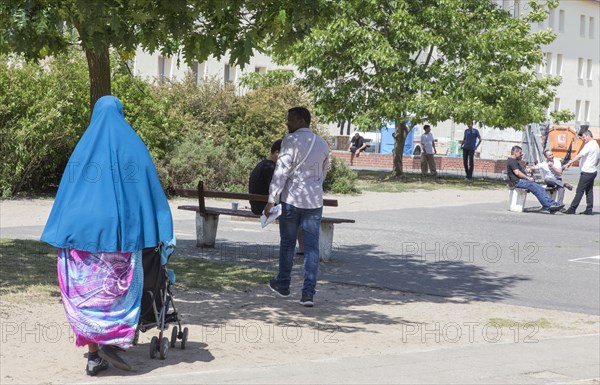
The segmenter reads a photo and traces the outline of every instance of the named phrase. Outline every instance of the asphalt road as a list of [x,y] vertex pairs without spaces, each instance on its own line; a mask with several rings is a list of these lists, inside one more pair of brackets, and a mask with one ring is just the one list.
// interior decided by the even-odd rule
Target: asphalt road
[[[437,208],[417,208],[371,211],[337,212],[335,216],[355,219],[357,223],[335,225],[333,260],[320,265],[320,280],[385,288],[448,297],[459,297],[469,300],[497,301],[506,303],[600,315],[600,215],[597,204],[594,216],[509,212],[503,202],[460,206],[445,206],[441,203]],[[203,250],[195,247],[195,223],[193,214],[189,212],[189,219],[179,219],[174,222],[179,244],[177,254],[199,256],[229,262],[256,265],[277,271],[278,239],[277,224],[261,231],[257,222],[237,221],[225,216],[221,217],[217,237],[217,249]],[[0,237],[39,239],[43,225],[14,227],[6,226],[0,230]],[[527,206],[536,207],[536,199],[528,199]],[[390,199],[402,199],[402,194],[390,195]]]
[[[321,264],[319,277],[328,281],[370,286],[448,297],[459,297],[471,300],[496,301],[520,305],[595,314],[600,314],[600,214],[597,209],[594,216],[556,214],[552,215],[533,212],[515,213],[507,211],[506,203],[469,205],[468,206],[336,213],[338,217],[357,219],[356,223],[335,225],[333,261]],[[262,231],[256,222],[236,221],[223,216],[220,220],[216,250],[203,250],[195,248],[193,219],[177,221],[176,228],[181,229],[178,246],[191,254],[229,262],[250,264],[277,270],[278,235],[276,225]],[[527,201],[529,208],[536,208],[537,201]]]

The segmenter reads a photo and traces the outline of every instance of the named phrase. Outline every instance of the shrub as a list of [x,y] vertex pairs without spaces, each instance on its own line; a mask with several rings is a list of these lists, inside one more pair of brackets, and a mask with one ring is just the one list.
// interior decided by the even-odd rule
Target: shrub
[[179,187],[196,188],[198,180],[203,180],[206,186],[211,189],[220,189],[232,191],[247,191],[248,180],[251,170],[259,159],[243,154],[233,154],[231,150],[222,145],[215,145],[208,140],[197,137],[185,139],[175,150],[166,167],[168,175],[170,188]]
[[333,157],[331,157],[330,168],[326,176],[324,183],[324,191],[341,194],[360,193],[360,190],[356,189],[355,182],[357,178],[357,173],[345,165],[343,161]]
[[17,57],[0,57],[0,135],[1,139],[0,154],[2,161],[0,168],[0,196],[9,197],[24,189],[43,189],[49,185],[58,183],[73,148],[84,130],[89,118],[89,95],[87,79],[87,66],[84,59],[76,53],[50,59],[42,66],[26,62]]

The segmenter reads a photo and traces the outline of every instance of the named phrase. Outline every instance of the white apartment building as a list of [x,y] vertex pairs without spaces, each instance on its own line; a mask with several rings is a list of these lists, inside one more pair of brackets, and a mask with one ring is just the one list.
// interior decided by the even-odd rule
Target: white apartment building
[[[557,89],[557,93],[553,103],[548,107],[548,111],[566,109],[572,112],[575,116],[574,120],[560,123],[564,126],[569,126],[578,131],[581,126],[588,125],[596,137],[600,137],[600,0],[562,0],[557,8],[551,10],[546,21],[533,26],[534,31],[548,28],[552,29],[557,36],[554,42],[543,48],[546,59],[545,63],[537,67],[538,76],[555,75],[562,77],[562,83]],[[157,54],[150,55],[141,50],[137,51],[133,66],[134,73],[150,80],[166,77],[181,80],[187,71],[192,70],[196,75],[198,83],[213,77],[238,85],[240,77],[247,72],[264,72],[278,68],[294,70],[292,66],[282,67],[275,64],[267,55],[256,54],[244,69],[229,65],[227,56],[219,60],[212,58],[203,63],[196,63],[190,68],[181,59],[181,64],[177,66],[177,59],[164,57]],[[511,146],[522,141],[522,131],[509,129],[501,130],[490,127],[484,127],[480,130],[484,140],[482,143],[480,157],[487,159],[497,159],[506,157]],[[450,143],[462,139],[466,126],[447,121],[433,127],[434,136],[448,148],[452,147]],[[528,0],[491,0],[518,18],[528,13]],[[334,123],[330,127],[330,134],[339,135],[339,129]],[[246,92],[241,88],[240,93]]]
[[243,68],[229,64],[229,56],[225,56],[219,60],[213,57],[201,63],[196,62],[190,67],[181,59],[178,65],[177,58],[169,57],[165,57],[158,54],[150,54],[138,48],[135,58],[134,57],[132,70],[134,74],[142,77],[149,81],[154,81],[166,78],[176,80],[181,80],[185,77],[186,73],[191,71],[195,75],[197,84],[199,84],[210,79],[218,79],[226,83],[231,83],[235,84],[240,93],[247,91],[240,88],[239,83],[241,76],[247,73],[254,72],[264,73],[270,70],[277,69],[295,70],[292,66],[279,66],[275,64],[269,56],[257,53],[251,58],[249,63]]
[[540,29],[551,28],[557,36],[556,40],[544,48],[546,59],[545,65],[538,67],[538,74],[542,77],[545,73],[562,77],[562,84],[558,87],[556,96],[553,104],[549,106],[549,110],[567,109],[574,113],[575,117],[573,121],[565,123],[576,126],[587,125],[596,129],[600,128],[600,35],[600,1],[594,0],[562,0],[558,7],[551,11],[547,20],[536,27]]

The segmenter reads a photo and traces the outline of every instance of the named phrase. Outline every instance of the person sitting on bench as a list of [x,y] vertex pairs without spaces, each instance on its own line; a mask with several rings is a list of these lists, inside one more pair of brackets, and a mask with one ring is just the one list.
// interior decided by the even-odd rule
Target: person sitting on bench
[[547,186],[552,187],[556,190],[556,202],[563,205],[563,201],[565,192],[565,188],[572,190],[574,186],[562,181],[562,167],[561,162],[557,159],[555,159],[553,152],[550,150],[545,150],[544,155],[546,160],[530,168],[532,170],[541,170],[543,174],[544,182]]
[[542,205],[542,212],[551,213],[558,211],[564,207],[564,205],[554,201],[546,194],[544,187],[534,182],[533,178],[528,176],[519,162],[522,158],[522,148],[519,146],[513,146],[511,149],[511,155],[507,160],[507,173],[509,180],[509,185],[512,187],[523,189],[533,193]]
[[351,140],[350,145],[348,149],[351,153],[350,165],[352,166],[353,165],[354,157],[359,157],[360,152],[365,150],[367,146],[368,145],[364,142],[364,138],[357,132],[356,132]]
[[[282,140],[281,139],[274,142],[271,146],[269,157],[265,158],[257,164],[250,175],[248,192],[254,194],[269,195],[269,188],[281,147]],[[258,201],[249,201],[253,213],[257,215],[261,215],[267,203],[266,201],[262,202]]]

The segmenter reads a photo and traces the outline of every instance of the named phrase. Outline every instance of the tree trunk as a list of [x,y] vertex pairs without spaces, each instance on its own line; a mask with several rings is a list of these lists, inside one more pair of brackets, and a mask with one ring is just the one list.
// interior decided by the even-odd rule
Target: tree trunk
[[396,122],[396,128],[394,134],[395,141],[395,145],[393,153],[393,168],[392,177],[400,177],[403,173],[403,168],[402,161],[403,153],[405,142],[409,132],[409,129],[405,122],[403,122],[398,119]]
[[100,97],[111,94],[110,62],[108,47],[99,52],[94,52],[88,49],[85,49],[86,58],[88,63],[89,76],[90,82],[90,113],[91,113],[96,102]]

